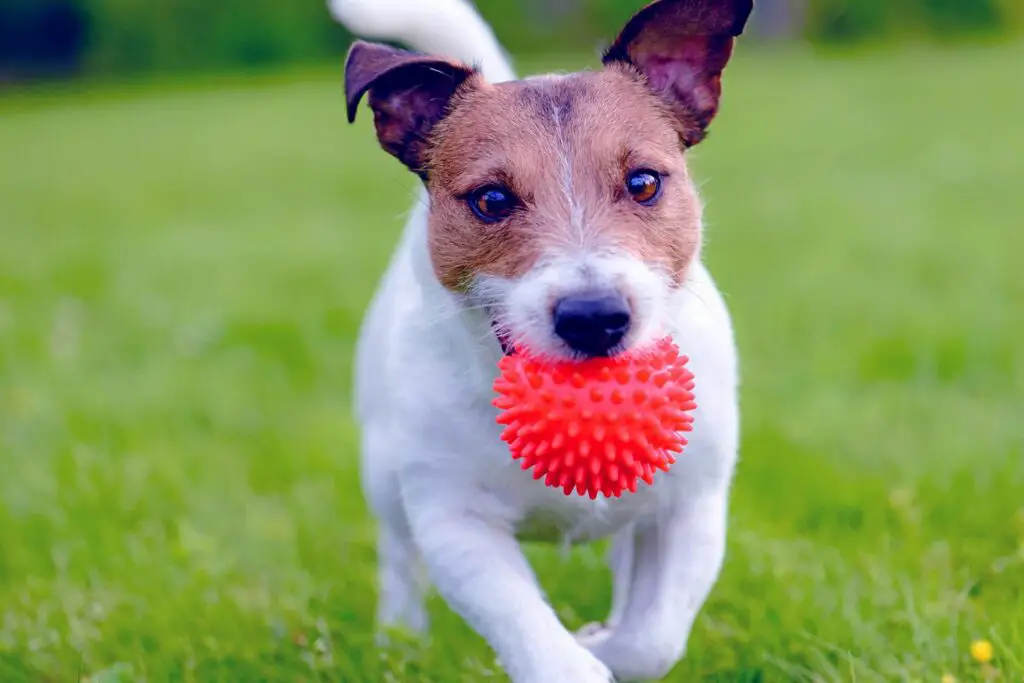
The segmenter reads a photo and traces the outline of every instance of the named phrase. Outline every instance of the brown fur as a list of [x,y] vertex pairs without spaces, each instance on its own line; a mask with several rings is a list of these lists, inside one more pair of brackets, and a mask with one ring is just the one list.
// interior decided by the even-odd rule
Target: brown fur
[[[662,102],[625,68],[611,67],[603,71],[493,85],[479,83],[463,89],[453,103],[451,114],[438,125],[429,151],[428,184],[433,204],[429,224],[429,247],[438,280],[452,289],[464,287],[475,273],[514,278],[524,274],[543,254],[588,249],[624,249],[672,276],[681,276],[698,249],[700,208],[688,176],[673,118]],[[502,223],[482,224],[462,200],[468,192],[493,182],[506,186],[519,197],[524,207]],[[651,206],[638,205],[625,190],[626,173],[646,167],[664,174],[661,198]]]
[[[683,158],[683,148],[698,143],[718,110],[721,74],[752,7],[752,0],[658,0],[639,12],[626,26],[605,57],[604,70],[491,85],[465,66],[380,45],[358,44],[350,54],[346,72],[350,119],[363,92],[369,91],[381,144],[424,179],[430,192],[429,249],[438,280],[452,290],[465,289],[478,274],[518,278],[546,254],[595,250],[625,250],[680,283],[699,248],[701,209]],[[520,198],[521,208],[503,221],[488,224],[476,218],[465,200],[470,193],[490,184],[506,187]],[[661,197],[649,207],[636,203],[625,189],[628,172],[647,168],[664,175]]]

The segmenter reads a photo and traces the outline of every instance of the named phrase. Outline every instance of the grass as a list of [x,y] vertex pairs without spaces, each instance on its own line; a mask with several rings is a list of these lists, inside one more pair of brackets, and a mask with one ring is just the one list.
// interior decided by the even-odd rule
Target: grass
[[[290,75],[7,95],[0,104],[0,676],[3,683],[79,681],[474,681],[498,677],[488,648],[435,598],[433,643],[377,653],[372,645],[374,530],[358,491],[355,427],[349,418],[352,338],[409,206],[412,180],[375,146],[366,117],[353,129],[345,125],[339,73],[335,70]],[[727,567],[671,680],[729,683],[935,681],[948,672],[961,681],[1024,681],[1024,281],[1024,169],[1020,73],[1024,44],[945,51],[923,49],[824,59],[793,53],[747,53],[731,68],[723,114],[693,160],[708,200],[709,260],[734,311],[745,377],[743,458],[736,482]],[[572,626],[605,614],[608,581],[598,548],[581,549],[565,562],[550,548],[529,549],[559,611]],[[985,668],[970,659],[969,645],[980,637],[992,641],[996,658]]]

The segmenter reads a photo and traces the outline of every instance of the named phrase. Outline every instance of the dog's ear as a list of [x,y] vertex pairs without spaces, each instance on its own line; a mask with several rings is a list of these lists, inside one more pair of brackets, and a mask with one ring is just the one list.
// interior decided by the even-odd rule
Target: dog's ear
[[753,0],[656,0],[645,7],[629,21],[604,57],[604,64],[627,63],[643,74],[651,88],[667,102],[680,124],[681,139],[687,147],[696,144],[705,137],[706,130],[717,112],[721,93],[721,75],[731,55],[736,37],[740,35],[753,8]]
[[356,41],[348,53],[345,70],[345,87],[349,123],[354,122],[359,103],[365,93],[369,93],[369,105],[373,111],[376,130],[381,146],[422,178],[426,177],[425,154],[429,134],[435,125],[446,115],[451,98],[458,89],[475,72],[465,65],[442,58],[423,55],[380,44]]

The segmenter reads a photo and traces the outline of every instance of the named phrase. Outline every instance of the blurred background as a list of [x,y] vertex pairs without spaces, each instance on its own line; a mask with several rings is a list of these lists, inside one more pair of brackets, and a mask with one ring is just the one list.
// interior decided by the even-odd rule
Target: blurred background
[[[51,75],[116,75],[277,65],[330,59],[348,42],[344,31],[326,21],[322,4],[313,0],[225,0],[216,3],[188,0],[148,3],[135,0],[4,0],[0,5],[0,77],[20,79]],[[1018,0],[760,0],[752,32],[762,40],[805,40],[820,44],[876,43],[894,40],[948,40],[994,36],[1019,30],[1024,22],[1024,8]],[[623,0],[481,0],[477,4],[498,29],[505,44],[512,52],[551,51],[552,47],[587,49],[607,40],[622,24]]]
[[[433,644],[402,642],[381,653],[374,648],[375,530],[360,493],[350,395],[352,353],[359,322],[413,201],[416,179],[378,148],[367,116],[346,125],[340,67],[350,38],[318,0],[0,0],[0,679],[3,683],[167,681],[501,681],[487,647],[435,598]],[[734,313],[743,375],[743,447],[732,500],[728,563],[671,680],[752,683],[1024,681],[1024,173],[1024,4],[1019,0],[762,0],[726,76],[722,112],[690,159],[707,203],[707,259]],[[589,67],[642,0],[477,0],[522,73]],[[547,547],[527,548],[554,605],[572,628],[606,615],[609,581],[599,544],[563,556]]]

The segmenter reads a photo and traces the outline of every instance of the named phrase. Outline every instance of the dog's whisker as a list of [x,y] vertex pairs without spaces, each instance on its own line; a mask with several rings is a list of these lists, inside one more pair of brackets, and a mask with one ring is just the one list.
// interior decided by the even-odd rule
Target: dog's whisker
[[425,317],[424,321],[429,325],[434,325],[452,320],[463,314],[484,311],[491,311],[495,306],[491,303],[470,303],[455,305],[445,302],[432,309],[425,309],[424,312]]

